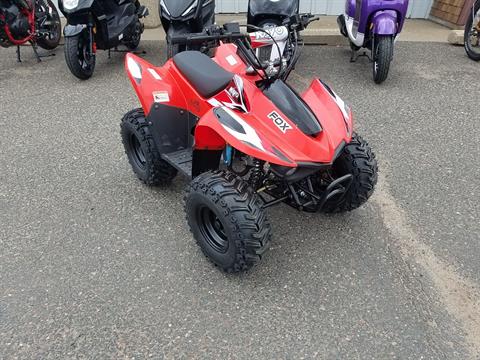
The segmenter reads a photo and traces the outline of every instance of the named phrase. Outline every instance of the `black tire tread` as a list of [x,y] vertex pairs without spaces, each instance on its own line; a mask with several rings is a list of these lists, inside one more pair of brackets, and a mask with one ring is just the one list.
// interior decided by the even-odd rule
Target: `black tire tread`
[[57,30],[58,32],[58,39],[52,42],[51,40],[40,37],[36,38],[36,43],[42,48],[46,50],[52,50],[58,47],[59,44],[61,39],[61,34],[62,28],[61,30],[60,16],[57,9],[51,0],[44,0],[45,3],[51,8],[53,12],[55,17],[58,19],[59,23]]
[[350,143],[346,145],[342,153],[336,161],[342,161],[348,166],[348,170],[353,176],[353,180],[349,189],[343,199],[332,206],[327,206],[323,211],[329,213],[335,213],[346,212],[354,210],[366,203],[374,191],[378,178],[378,165],[375,155],[366,141],[361,136],[354,134]]
[[[480,61],[480,53],[476,53],[470,50],[468,43],[469,43],[469,36],[470,28],[471,30],[473,24],[472,23],[473,21],[472,16],[473,14],[470,12],[467,22],[465,26],[464,37],[464,47],[467,54],[469,58],[475,61]],[[476,1],[474,8],[474,14],[479,10],[480,6],[480,1]]]
[[[263,209],[261,200],[253,191],[244,180],[231,172],[218,170],[204,173],[195,178],[187,187],[185,198],[185,205],[187,216],[187,221],[193,234],[195,234],[193,220],[188,217],[189,197],[192,193],[199,192],[206,196],[219,207],[223,214],[227,214],[234,233],[236,249],[235,261],[230,267],[222,267],[223,271],[230,273],[246,271],[260,261],[271,242],[271,226]],[[219,266],[209,256],[205,250],[202,241],[196,238],[197,242],[205,255],[215,266]]]
[[[162,186],[169,185],[173,179],[177,174],[177,170],[161,158],[153,138],[150,132],[150,128],[145,116],[143,109],[138,108],[128,112],[122,119],[121,128],[122,141],[130,164],[135,173],[139,179],[149,186]],[[135,165],[132,161],[128,153],[129,145],[128,146],[129,136],[129,132],[133,129],[136,134],[143,147],[146,160],[146,171],[143,173],[136,171]]]
[[84,34],[81,33],[77,35],[72,37],[65,37],[65,44],[64,48],[65,58],[67,65],[73,75],[82,80],[86,80],[90,78],[93,74],[95,66],[95,56],[93,56],[93,61],[91,69],[89,71],[85,71],[81,66],[78,61],[78,57],[77,55],[79,38]]
[[377,49],[376,54],[376,61],[378,65],[378,69],[375,73],[375,61],[373,65],[374,81],[378,84],[383,83],[387,79],[390,67],[393,51],[393,40],[391,36],[377,36],[375,45]]

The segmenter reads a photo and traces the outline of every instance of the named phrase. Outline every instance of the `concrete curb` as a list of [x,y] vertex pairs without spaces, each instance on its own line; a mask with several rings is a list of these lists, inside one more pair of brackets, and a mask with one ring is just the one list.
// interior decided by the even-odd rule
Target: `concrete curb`
[[453,30],[449,33],[448,38],[448,43],[455,45],[459,45],[463,46],[464,44],[464,31],[462,30]]
[[335,46],[348,45],[348,41],[344,36],[340,34],[338,29],[307,29],[301,34],[306,44],[315,45],[326,45]]

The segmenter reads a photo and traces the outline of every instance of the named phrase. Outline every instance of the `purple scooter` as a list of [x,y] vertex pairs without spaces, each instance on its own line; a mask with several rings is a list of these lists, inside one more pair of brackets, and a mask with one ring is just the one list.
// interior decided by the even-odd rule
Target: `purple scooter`
[[394,41],[402,30],[408,7],[408,0],[346,0],[345,14],[340,15],[337,20],[341,33],[349,39],[352,52],[351,62],[355,62],[358,57],[358,50],[365,48],[371,50],[371,55],[369,57],[373,63],[373,70],[374,80],[378,85],[386,80],[393,54]]

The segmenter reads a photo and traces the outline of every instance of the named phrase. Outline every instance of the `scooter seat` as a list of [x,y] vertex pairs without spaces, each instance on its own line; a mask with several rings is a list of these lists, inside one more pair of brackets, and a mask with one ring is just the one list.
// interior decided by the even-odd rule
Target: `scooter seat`
[[209,98],[226,88],[235,75],[225,70],[206,55],[198,51],[186,51],[178,54],[173,57],[173,61],[176,66],[184,77],[186,78],[202,97]]

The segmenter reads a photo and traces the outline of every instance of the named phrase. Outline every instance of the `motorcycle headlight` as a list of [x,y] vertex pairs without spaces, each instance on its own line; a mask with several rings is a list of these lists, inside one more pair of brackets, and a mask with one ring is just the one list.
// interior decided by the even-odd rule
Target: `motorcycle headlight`
[[71,10],[77,7],[79,2],[79,0],[63,0],[63,5],[66,10]]

